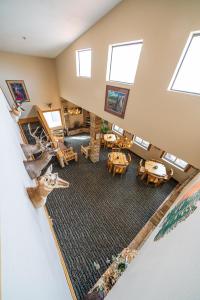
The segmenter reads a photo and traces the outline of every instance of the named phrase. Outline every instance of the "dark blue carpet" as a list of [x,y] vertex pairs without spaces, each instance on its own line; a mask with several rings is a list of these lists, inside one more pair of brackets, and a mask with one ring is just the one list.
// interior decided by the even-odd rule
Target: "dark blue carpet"
[[[100,162],[94,164],[80,155],[80,144],[88,144],[89,137],[84,135],[65,138],[66,142],[77,150],[79,154],[79,159],[78,163],[72,162],[62,170],[54,161],[54,171],[58,172],[60,177],[70,182],[70,188],[55,190],[48,196],[47,206],[50,216],[52,217],[55,231],[60,244],[67,268],[78,300],[82,299],[92,287],[107,268],[106,259],[121,252],[132,240],[153,214],[176,185],[176,181],[172,180],[160,187],[147,186],[136,177],[136,169],[140,158],[131,153],[133,161],[126,174],[122,176],[113,176],[109,174],[106,165],[108,151],[103,149],[101,152]],[[98,262],[101,267],[98,272],[93,265],[94,261]]]

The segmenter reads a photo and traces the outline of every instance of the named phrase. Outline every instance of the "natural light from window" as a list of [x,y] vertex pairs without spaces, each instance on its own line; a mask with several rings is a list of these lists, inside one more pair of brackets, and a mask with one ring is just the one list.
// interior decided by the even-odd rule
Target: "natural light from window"
[[200,94],[200,33],[194,33],[192,34],[191,34],[183,51],[183,53],[175,71],[175,72],[169,86],[169,90],[196,94]]
[[134,41],[136,42],[131,42],[120,44],[111,45],[109,46],[109,50],[107,68],[107,73],[106,80],[109,81],[122,82],[120,83],[132,84],[134,81],[136,73],[140,55],[142,47],[142,41]]
[[114,124],[112,126],[112,131],[113,131],[121,135],[123,135],[124,131],[123,129],[118,126]]
[[174,155],[170,153],[165,152],[163,156],[162,155],[162,159],[175,166],[180,169],[184,171],[188,166],[189,164],[185,161],[179,158],[178,158]]
[[49,128],[53,128],[62,126],[61,115],[60,116],[60,111],[57,110],[57,111],[44,112],[43,114],[47,123],[49,127]]
[[77,50],[76,53],[76,66],[77,76],[80,77],[91,77],[91,49],[84,49],[80,50]]
[[134,143],[143,148],[146,150],[148,150],[148,149],[150,145],[151,144],[147,141],[137,136],[134,136],[133,140],[133,144]]

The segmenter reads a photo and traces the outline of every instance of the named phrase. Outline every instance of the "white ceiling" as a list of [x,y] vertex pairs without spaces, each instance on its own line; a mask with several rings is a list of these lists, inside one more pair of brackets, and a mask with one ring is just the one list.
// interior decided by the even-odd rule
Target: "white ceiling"
[[[0,0],[0,51],[5,51],[24,54],[48,57],[55,57],[65,48],[94,24],[117,4],[122,0]],[[22,37],[26,37],[25,41]]]

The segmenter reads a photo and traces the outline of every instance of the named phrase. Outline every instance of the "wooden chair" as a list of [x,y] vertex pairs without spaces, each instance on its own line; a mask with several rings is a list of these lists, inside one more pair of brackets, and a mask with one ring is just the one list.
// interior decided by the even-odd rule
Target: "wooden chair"
[[121,175],[125,173],[127,169],[127,165],[114,165],[113,168],[113,176],[115,176],[115,174],[120,174]]
[[111,172],[112,171],[113,163],[112,163],[110,154],[108,154],[107,165],[108,171]]
[[107,162],[107,167],[110,174],[112,171],[113,165],[112,161],[108,159]]
[[152,183],[157,187],[162,183],[163,183],[164,179],[164,177],[156,176],[158,175],[148,174],[147,179],[147,184]]
[[86,159],[90,156],[89,155],[91,148],[88,144],[88,146],[85,146],[81,145],[81,154],[85,155]]
[[147,177],[147,184],[152,183],[156,184],[154,185],[158,184],[158,177],[153,175],[154,174],[148,174]]
[[132,158],[129,152],[127,155],[128,164],[129,163],[130,164],[132,160]]
[[155,159],[151,159],[151,161],[152,161],[163,164],[163,162],[159,160]]
[[75,152],[74,151],[72,147],[71,147],[66,150],[62,150],[64,162],[67,166],[68,164],[68,162],[72,160],[75,160],[77,163],[78,159],[78,154]]
[[112,152],[121,152],[121,149],[116,147],[116,148],[114,147],[113,149],[112,147]]
[[109,148],[113,148],[114,143],[112,142],[106,142],[106,147]]
[[59,128],[55,129],[51,129],[52,135],[55,137],[63,137],[64,139],[64,129],[62,128]]
[[105,142],[104,138],[101,138],[100,142],[102,147],[104,147],[105,149],[106,145],[106,140]]
[[145,161],[142,159],[141,159],[137,168],[137,174],[135,175],[139,176],[143,176],[142,180],[144,177],[145,173],[145,169],[144,164],[145,166]]
[[170,180],[173,175],[173,172],[174,174],[172,167],[171,169],[167,171],[167,175],[165,176],[163,181],[166,182]]

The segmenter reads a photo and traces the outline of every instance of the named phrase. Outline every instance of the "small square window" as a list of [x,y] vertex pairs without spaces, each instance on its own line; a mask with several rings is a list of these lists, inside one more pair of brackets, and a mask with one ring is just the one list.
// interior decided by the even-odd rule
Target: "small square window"
[[144,140],[141,138],[137,136],[134,136],[133,140],[133,144],[134,143],[143,148],[146,150],[150,149],[149,148],[150,144],[148,141]]
[[184,171],[188,168],[189,164],[185,161],[181,159],[176,157],[175,155],[165,152],[162,156],[162,159],[178,168],[179,169],[183,171]]
[[112,131],[113,131],[121,135],[123,135],[124,131],[123,129],[118,126],[113,124],[112,127]]
[[173,91],[189,93],[196,94],[200,95],[200,86],[199,82],[200,74],[200,54],[199,56],[200,50],[200,33],[191,33],[182,54],[171,81],[168,89]]
[[43,112],[43,114],[47,123],[49,127],[50,128],[54,128],[62,126],[61,115],[59,110],[55,111],[45,112]]
[[76,53],[76,64],[77,76],[80,77],[86,77],[90,78],[91,76],[91,49],[83,49],[81,50],[77,50]]
[[139,60],[140,54],[142,47],[143,42],[141,41],[137,41],[133,42],[129,42],[127,43],[110,45],[109,48],[108,60],[107,67],[107,73],[106,80],[108,81],[112,81],[119,82],[127,84],[133,84],[135,77]]

